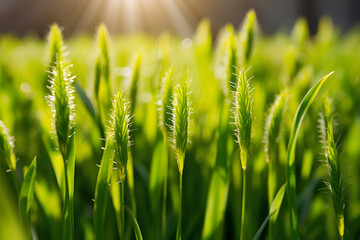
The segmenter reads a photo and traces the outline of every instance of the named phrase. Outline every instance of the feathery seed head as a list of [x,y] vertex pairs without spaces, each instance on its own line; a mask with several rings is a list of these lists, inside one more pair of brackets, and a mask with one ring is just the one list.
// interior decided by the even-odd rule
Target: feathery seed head
[[220,30],[219,37],[215,53],[215,64],[216,68],[215,73],[220,80],[222,81],[223,89],[225,96],[230,97],[231,95],[231,91],[234,91],[236,85],[237,77],[233,74],[236,73],[237,59],[237,50],[234,32],[234,29],[232,25],[227,25]]
[[249,63],[250,58],[253,51],[254,46],[257,23],[255,11],[252,9],[250,10],[249,10],[245,17],[242,27],[241,32],[241,39],[243,55],[243,64],[246,65]]
[[332,124],[333,115],[331,103],[331,99],[326,94],[323,105],[324,112],[322,118],[322,133],[326,136],[322,136],[325,140],[326,145],[324,146],[325,154],[327,161],[328,172],[330,177],[327,183],[327,187],[329,188],[333,205],[334,210],[336,217],[338,228],[339,235],[343,238],[345,225],[344,224],[345,195],[344,192],[342,175],[340,167],[340,160],[338,155],[333,133],[333,122]]
[[173,68],[170,68],[163,78],[162,80],[162,84],[160,92],[159,107],[159,117],[160,127],[166,134],[168,131],[168,129],[171,125],[171,118],[169,115],[169,107],[171,107],[171,102],[173,90],[173,79],[172,81],[173,75]]
[[200,60],[202,61],[206,61],[211,59],[212,49],[212,43],[211,26],[210,21],[207,19],[203,19],[199,24],[197,27],[194,37],[194,42],[196,47],[195,51],[197,56],[199,57],[203,57],[204,58]]
[[61,60],[59,61],[63,61],[63,54],[64,50],[62,33],[61,30],[57,24],[53,24],[50,28],[47,39],[48,39],[50,54],[50,63],[49,67],[51,68],[55,65],[58,57]]
[[13,151],[14,145],[14,139],[13,137],[9,135],[9,131],[2,121],[0,121],[0,159],[1,165],[3,165],[7,167],[7,168],[11,170],[15,170],[16,166],[16,160],[15,155]]
[[126,167],[128,159],[129,148],[130,144],[130,138],[129,129],[131,124],[130,123],[129,108],[129,104],[119,91],[113,105],[113,112],[112,116],[113,120],[112,125],[112,132],[115,142],[115,161],[119,169],[121,181],[125,180],[126,172]]
[[231,25],[231,27],[229,30],[229,36],[226,42],[227,47],[226,50],[226,79],[227,93],[230,93],[231,91],[235,91],[237,82],[236,70],[237,64],[237,50],[234,32],[234,31]]
[[190,103],[188,87],[189,83],[188,77],[188,73],[182,73],[180,80],[175,89],[173,101],[173,127],[172,125],[174,147],[176,152],[178,168],[181,175],[183,171],[184,161],[187,144],[189,140],[189,126],[191,110],[191,103]]
[[265,148],[266,158],[267,163],[269,163],[270,159],[271,156],[274,151],[280,135],[284,112],[285,112],[287,97],[287,92],[285,91],[278,95],[277,97],[270,109],[270,111],[267,117],[265,126],[264,141]]
[[242,168],[245,169],[246,167],[246,162],[247,156],[249,149],[251,132],[252,118],[252,103],[250,83],[246,75],[246,71],[243,67],[239,72],[238,81],[236,91],[234,98],[234,109],[233,111],[234,115],[236,128],[235,131],[236,138],[237,137],[240,148],[241,154],[241,160]]
[[72,85],[74,77],[70,75],[69,66],[64,66],[63,61],[62,63],[58,57],[55,66],[54,66],[49,78],[51,94],[47,96],[47,99],[53,112],[53,128],[56,135],[59,147],[60,150],[65,161],[67,155],[67,151],[69,140],[72,134],[72,129],[74,125],[75,121],[75,114],[74,107],[75,109],[74,98],[74,90]]

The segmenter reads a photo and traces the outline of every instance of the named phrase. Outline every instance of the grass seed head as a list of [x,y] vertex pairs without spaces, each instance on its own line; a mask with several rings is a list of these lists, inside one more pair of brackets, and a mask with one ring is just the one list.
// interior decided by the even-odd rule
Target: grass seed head
[[267,117],[265,125],[264,142],[265,151],[266,155],[266,160],[268,164],[271,156],[275,150],[277,144],[281,133],[281,125],[282,127],[283,118],[286,106],[287,97],[287,93],[286,91],[278,95],[275,100],[270,109],[270,111]]
[[59,57],[60,61],[63,61],[63,57],[64,49],[63,39],[61,30],[57,24],[53,24],[50,28],[50,30],[47,37],[49,45],[50,55],[50,62],[49,66],[51,70],[55,65]]
[[46,97],[49,103],[53,113],[53,128],[56,134],[57,139],[60,150],[65,161],[67,155],[67,151],[69,140],[72,134],[72,129],[74,125],[75,121],[75,114],[74,107],[75,109],[74,98],[74,90],[72,85],[74,77],[70,75],[69,66],[64,66],[63,61],[62,63],[58,57],[55,66],[54,66],[49,78],[51,94]]
[[237,50],[234,32],[234,29],[232,25],[227,25],[220,30],[215,53],[214,62],[216,68],[215,73],[222,82],[223,90],[225,95],[231,99],[231,91],[235,91],[237,79],[236,75],[233,73],[236,73],[237,61]]
[[326,184],[330,191],[333,206],[336,217],[338,228],[339,236],[343,237],[345,228],[344,221],[345,197],[343,185],[343,180],[340,166],[340,162],[333,133],[333,113],[331,103],[331,99],[326,95],[324,99],[323,108],[323,114],[321,122],[322,132],[326,135],[321,137],[325,139],[324,144],[325,156],[327,161],[327,165],[329,176],[329,180]]
[[240,148],[241,154],[241,160],[242,168],[246,170],[246,161],[249,149],[252,123],[252,103],[250,83],[246,75],[246,71],[243,67],[239,72],[238,81],[236,90],[234,98],[234,107],[233,111],[235,119],[235,123],[236,127],[235,132],[236,137],[237,137]]
[[182,73],[180,80],[175,89],[173,101],[173,114],[172,118],[173,124],[172,128],[173,132],[173,139],[174,147],[176,152],[178,168],[181,175],[183,173],[184,161],[187,144],[189,140],[189,134],[190,136],[189,129],[190,121],[191,107],[188,88],[189,82],[188,77],[188,73]]
[[252,53],[254,48],[255,36],[257,27],[257,23],[255,11],[252,9],[250,10],[249,10],[245,17],[242,27],[241,32],[241,40],[243,55],[243,64],[246,65],[249,63],[250,59]]
[[171,117],[169,114],[169,107],[170,109],[172,103],[173,83],[173,68],[170,68],[163,78],[160,92],[159,105],[159,119],[160,127],[164,133],[168,133],[168,129],[171,125]]
[[301,18],[299,19],[298,19],[294,26],[291,36],[293,42],[300,51],[302,52],[305,50],[307,42],[309,38],[309,29],[307,21],[305,18]]
[[15,155],[13,150],[14,148],[14,137],[10,136],[8,128],[6,127],[2,121],[0,121],[0,158],[1,164],[5,166],[9,169],[11,170],[15,170],[16,168],[16,160]]
[[126,174],[126,167],[128,159],[129,150],[130,142],[130,136],[129,131],[130,125],[129,104],[119,91],[114,101],[113,107],[112,122],[112,132],[115,142],[115,161],[119,170],[121,180],[124,181]]

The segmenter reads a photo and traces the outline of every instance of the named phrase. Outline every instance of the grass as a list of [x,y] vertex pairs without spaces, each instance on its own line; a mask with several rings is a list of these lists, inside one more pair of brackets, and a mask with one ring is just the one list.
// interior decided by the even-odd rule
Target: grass
[[[202,21],[190,41],[165,33],[158,37],[146,35],[114,36],[102,24],[97,30],[96,37],[80,36],[63,39],[61,27],[54,25],[50,27],[47,40],[30,37],[19,38],[8,35],[0,36],[0,191],[0,239],[174,239],[299,239],[355,239],[359,235],[360,201],[360,187],[358,174],[360,153],[358,135],[360,124],[358,107],[360,103],[359,72],[356,64],[359,54],[360,31],[356,29],[340,34],[329,18],[322,19],[315,35],[310,36],[306,21],[299,19],[291,33],[279,32],[272,35],[262,35],[254,12],[250,11],[239,29],[230,25],[225,26],[214,39],[209,19]],[[326,140],[325,167],[315,159],[322,158],[323,146],[318,141],[316,126],[319,113],[324,111],[322,138]],[[333,102],[323,104],[316,97],[322,88],[326,89]],[[346,183],[345,171],[351,178],[351,184]],[[319,189],[327,189],[330,197],[325,196]],[[325,74],[334,70],[334,74],[330,78]],[[248,76],[254,76],[250,86]]]

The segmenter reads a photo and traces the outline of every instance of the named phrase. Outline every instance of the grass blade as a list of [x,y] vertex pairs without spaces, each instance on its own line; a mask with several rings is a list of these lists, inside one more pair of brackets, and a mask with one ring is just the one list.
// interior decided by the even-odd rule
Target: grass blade
[[30,232],[29,225],[30,227],[30,212],[34,195],[35,184],[36,176],[37,162],[35,157],[32,162],[25,176],[22,186],[21,186],[19,202],[19,210],[23,226]]
[[295,116],[293,125],[291,131],[287,152],[287,178],[288,186],[287,184],[288,192],[288,196],[290,215],[290,219],[291,239],[299,239],[299,234],[297,214],[296,193],[296,186],[295,163],[295,155],[296,141],[299,130],[303,119],[308,109],[322,86],[328,78],[333,72],[331,72],[318,81],[307,93],[300,104],[298,108]]
[[217,141],[217,153],[215,167],[212,175],[208,193],[206,207],[204,223],[201,239],[222,239],[222,225],[224,220],[230,182],[229,167],[230,169],[230,156],[233,150],[233,140],[231,135],[230,138],[230,144],[223,144],[229,141],[229,135],[230,128],[228,122],[229,110],[226,104],[223,104],[220,117],[219,130],[219,137]]
[[103,228],[105,217],[106,206],[107,200],[107,196],[109,188],[110,181],[113,164],[114,153],[113,148],[113,141],[108,140],[101,162],[96,184],[95,196],[94,213],[94,227],[95,235],[96,239],[103,239]]
[[125,205],[124,204],[124,208],[125,208],[127,212],[130,217],[131,223],[133,227],[134,232],[136,240],[141,240],[143,239],[141,231],[138,223],[134,214],[131,210],[130,208]]
[[279,190],[276,195],[273,201],[269,211],[269,215],[267,217],[264,221],[254,237],[253,240],[258,240],[266,226],[266,225],[269,221],[276,221],[276,220],[278,216],[279,210],[281,206],[285,192],[287,183],[286,185],[286,182]]
[[74,82],[74,87],[76,92],[80,98],[80,99],[83,103],[86,109],[95,122],[97,123],[97,118],[96,114],[95,109],[91,101],[88,97],[85,91],[77,81]]

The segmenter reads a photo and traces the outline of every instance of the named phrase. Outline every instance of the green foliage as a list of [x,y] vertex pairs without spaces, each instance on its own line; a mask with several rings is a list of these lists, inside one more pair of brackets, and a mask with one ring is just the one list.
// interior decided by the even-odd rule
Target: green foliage
[[[40,239],[133,239],[142,237],[146,239],[175,239],[177,230],[182,239],[238,239],[243,228],[243,240],[253,238],[266,220],[260,239],[293,239],[290,217],[295,209],[299,234],[302,239],[338,239],[340,234],[337,226],[342,220],[328,206],[332,204],[320,189],[328,189],[332,180],[340,174],[329,176],[330,166],[324,167],[316,160],[321,149],[316,128],[316,120],[323,107],[307,95],[307,105],[303,102],[297,115],[293,131],[291,124],[302,99],[318,78],[336,69],[336,81],[330,81],[324,86],[333,100],[338,125],[333,125],[335,147],[342,145],[341,163],[350,167],[340,175],[343,188],[347,189],[343,214],[345,239],[355,239],[359,236],[360,200],[359,167],[360,87],[358,66],[360,35],[358,30],[340,31],[329,19],[321,21],[318,32],[312,37],[306,37],[306,27],[296,38],[285,32],[261,37],[255,27],[253,42],[248,61],[244,62],[242,38],[246,31],[225,27],[213,41],[209,22],[202,22],[193,38],[185,40],[166,32],[160,38],[144,34],[113,36],[111,41],[103,26],[99,28],[99,37],[95,39],[89,35],[69,37],[66,42],[70,54],[66,55],[60,29],[54,25],[47,41],[33,37],[18,38],[7,34],[0,37],[0,118],[17,141],[14,148],[8,148],[16,166],[12,171],[5,159],[9,154],[1,152],[0,197],[0,239],[23,239],[30,236],[21,226],[16,184],[21,181],[34,156],[37,156],[36,183],[34,187],[34,196],[28,222],[33,236]],[[241,169],[240,150],[234,139],[232,122],[236,120],[230,109],[235,108],[237,86],[248,87],[245,81],[239,81],[237,67],[248,69],[248,76],[255,76],[251,83],[251,130],[246,173]],[[58,119],[63,121],[61,138],[63,147],[59,148],[55,120],[44,98],[45,92],[44,83],[49,71],[52,79],[57,80],[61,74],[54,76],[53,71],[68,69],[71,61],[71,73],[77,76],[74,85],[76,122],[70,120],[67,108],[63,81],[59,82],[63,116]],[[120,182],[119,167],[116,160],[114,128],[104,130],[107,125],[115,126],[110,116],[113,92],[120,90],[130,100],[128,112],[134,125],[131,129],[131,147],[128,138],[121,138],[127,150],[126,182]],[[193,79],[180,100],[190,107],[187,97],[191,92],[192,105],[191,124],[182,128],[191,133],[191,145],[182,138],[178,145],[185,157],[180,178],[176,161],[176,151],[170,148],[174,139],[171,119],[175,109],[170,101],[181,88],[175,89],[178,79],[185,78],[178,69],[188,69],[188,79]],[[279,215],[268,215],[276,193],[285,182],[288,196],[296,202],[283,201]],[[139,48],[141,52],[140,77],[134,86],[136,93],[130,97],[135,61]],[[238,95],[244,106],[237,112],[249,113],[249,101]],[[290,180],[286,182],[287,148],[291,140],[289,152]],[[277,101],[277,94],[287,91],[286,98]],[[127,215],[127,206],[132,209],[133,215]],[[245,198],[247,203],[243,209],[241,203]],[[345,184],[348,175],[352,184]],[[180,110],[176,116],[186,116]],[[51,45],[54,59],[50,60]],[[312,102],[311,109],[303,108]],[[340,209],[342,205],[340,201],[335,208]],[[312,89],[313,97],[318,92]],[[328,179],[329,185],[321,180]]]

